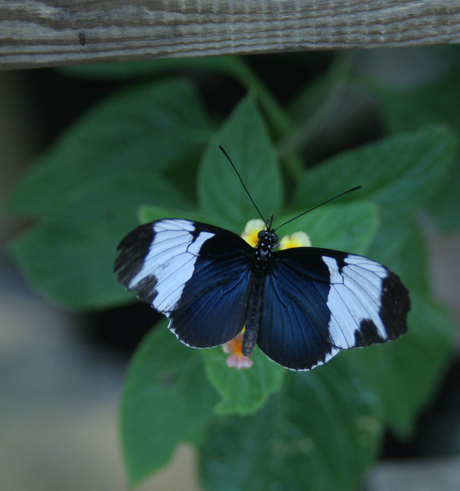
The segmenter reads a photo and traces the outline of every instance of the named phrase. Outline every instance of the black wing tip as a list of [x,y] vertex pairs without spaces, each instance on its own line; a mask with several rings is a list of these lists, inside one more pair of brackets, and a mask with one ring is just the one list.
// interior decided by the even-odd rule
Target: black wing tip
[[145,239],[146,237],[152,239],[154,235],[153,228],[154,222],[149,222],[151,223],[142,224],[138,226],[132,230],[121,240],[117,246],[116,250],[119,250],[127,248],[131,248],[139,245],[139,241]]
[[389,271],[389,275],[384,281],[382,285],[381,308],[379,314],[385,328],[386,336],[382,337],[374,323],[369,319],[365,319],[361,322],[359,330],[355,330],[355,347],[366,347],[375,344],[387,342],[398,338],[407,332],[407,317],[411,307],[409,292],[397,275]]
[[411,307],[410,295],[408,290],[396,274],[389,272],[389,275],[383,283],[382,304],[380,315],[385,326],[389,340],[396,339],[407,331],[407,317]]
[[379,314],[385,328],[386,336],[382,337],[374,323],[369,319],[362,320],[359,328],[355,332],[355,347],[366,347],[375,344],[387,342],[398,338],[407,332],[407,317],[411,307],[409,292],[398,276],[390,271],[388,277],[384,280],[382,285],[381,308]]
[[118,281],[130,290],[128,285],[133,277],[139,272],[146,257],[154,237],[153,222],[138,226],[124,237],[119,243],[116,250],[120,252],[115,261],[114,266],[114,273],[118,273]]

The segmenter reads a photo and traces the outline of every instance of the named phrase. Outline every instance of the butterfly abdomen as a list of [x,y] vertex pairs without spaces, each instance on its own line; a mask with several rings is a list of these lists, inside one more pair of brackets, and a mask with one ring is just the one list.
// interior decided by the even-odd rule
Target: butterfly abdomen
[[254,274],[252,280],[252,285],[251,292],[248,303],[242,349],[242,354],[245,356],[250,356],[257,341],[263,304],[263,294],[266,275]]

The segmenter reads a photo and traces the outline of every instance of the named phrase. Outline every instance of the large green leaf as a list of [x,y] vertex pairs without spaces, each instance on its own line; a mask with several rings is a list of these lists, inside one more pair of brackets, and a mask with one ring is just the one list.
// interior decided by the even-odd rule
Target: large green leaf
[[263,410],[251,417],[241,418],[235,417],[215,423],[208,432],[208,440],[202,449],[201,472],[205,489],[216,491],[263,491],[270,489],[293,491],[351,491],[356,489],[376,454],[381,427],[376,417],[372,399],[367,400],[363,395],[363,387],[358,377],[338,358],[326,365],[310,372],[300,373],[287,372],[284,390],[273,396]]
[[266,219],[270,213],[277,214],[282,205],[282,186],[280,170],[268,134],[266,126],[255,105],[253,98],[249,96],[240,102],[229,118],[211,140],[203,156],[198,175],[198,196],[202,211],[215,219],[224,227],[240,232],[248,220],[254,217],[256,211],[231,165],[219,148],[219,144],[226,150],[235,165],[254,201]]
[[407,436],[413,428],[418,415],[439,386],[439,381],[449,361],[452,350],[452,324],[445,311],[420,296],[414,294],[408,334],[395,342],[340,354],[329,363],[310,372],[298,373],[287,372],[284,389],[273,396],[263,410],[253,417],[234,418],[216,423],[210,427],[208,440],[202,451],[202,476],[206,489],[217,491],[278,489],[282,490],[337,491],[355,490],[375,457],[378,446],[382,420],[401,436]]
[[[117,79],[121,80],[133,78],[144,79],[170,73],[175,73],[193,75],[198,75],[201,80],[207,75],[214,78],[216,74],[231,76],[240,82],[246,90],[254,93],[264,110],[271,128],[275,136],[281,137],[293,130],[291,121],[287,113],[253,70],[246,60],[238,56],[206,56],[202,57],[167,59],[162,59],[115,63],[109,63],[63,67],[59,70],[70,75],[93,78]],[[291,155],[286,158],[287,169],[292,172],[299,171],[301,164],[297,158]]]
[[[206,115],[194,88],[190,83],[180,80],[171,80],[134,89],[112,96],[84,116],[61,136],[54,146],[30,168],[5,205],[9,211],[37,219],[30,228],[13,242],[11,249],[15,259],[27,279],[48,298],[69,307],[84,309],[113,305],[131,298],[116,281],[112,272],[116,246],[123,236],[137,225],[136,210],[141,205],[147,203],[173,210],[191,210],[192,204],[169,180],[158,173],[201,149],[209,133]],[[177,181],[186,176],[187,172],[181,172]]]
[[172,210],[167,208],[163,208],[153,205],[143,205],[138,208],[137,213],[139,222],[143,224],[166,218],[179,218],[184,219],[217,225],[218,224],[210,220],[207,216],[196,211]]
[[131,362],[124,387],[121,405],[121,424],[123,451],[131,483],[135,484],[167,462],[179,442],[200,440],[205,426],[213,416],[212,408],[218,400],[217,394],[206,379],[201,352],[183,346],[166,328],[165,323],[162,323],[144,339]]
[[60,212],[62,206],[66,206],[69,200],[79,201],[87,186],[121,181],[132,172],[144,173],[146,179],[156,172],[164,170],[173,164],[187,159],[203,148],[211,133],[208,119],[195,87],[188,81],[175,79],[146,85],[119,92],[111,96],[87,112],[67,129],[47,152],[33,164],[20,181],[18,186],[7,202],[7,206],[10,211],[44,219]]
[[12,241],[10,250],[19,268],[28,281],[47,298],[64,306],[76,309],[84,309],[105,307],[127,301],[133,298],[116,280],[113,270],[117,244],[131,230],[138,225],[136,213],[139,204],[151,201],[173,209],[177,208],[186,209],[191,206],[169,181],[153,173],[146,175],[133,169],[120,179],[109,178],[100,181],[90,182],[80,188],[78,198],[73,199],[71,195],[63,195],[63,201],[60,206],[50,217],[46,214],[43,218]]
[[[460,135],[460,93],[458,89],[460,82],[460,70],[457,65],[437,81],[418,88],[407,90],[395,89],[379,86],[372,89],[379,102],[383,121],[388,131],[394,133],[413,130],[430,123],[440,123],[448,125]],[[430,202],[430,211],[440,227],[448,233],[460,229],[460,177],[460,163],[457,159],[448,178]]]
[[[348,189],[360,185],[364,187],[355,193],[361,198],[373,200],[381,206],[385,215],[402,215],[416,210],[434,194],[446,177],[449,169],[457,154],[457,136],[444,126],[432,125],[413,133],[400,134],[341,154],[306,172],[299,184],[295,194],[295,205],[307,207],[315,205]],[[354,198],[350,194],[341,198],[346,201]]]

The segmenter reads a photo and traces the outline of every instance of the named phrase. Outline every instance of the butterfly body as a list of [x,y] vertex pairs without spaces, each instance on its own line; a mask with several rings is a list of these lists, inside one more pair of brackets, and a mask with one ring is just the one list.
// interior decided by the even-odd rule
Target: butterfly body
[[272,360],[290,369],[306,370],[326,362],[340,350],[380,343],[398,337],[407,330],[406,319],[410,306],[408,292],[397,276],[378,263],[364,257],[326,249],[304,247],[275,251],[278,241],[276,233],[270,229],[259,232],[257,245],[253,248],[239,236],[227,230],[203,223],[179,219],[164,219],[137,227],[119,243],[120,254],[115,263],[120,282],[130,290],[138,290],[138,297],[169,318],[169,327],[182,342],[192,347],[203,348],[220,345],[232,339],[245,327],[242,353],[248,357],[256,344]]
[[278,237],[272,230],[265,230],[258,233],[258,244],[254,247],[253,258],[251,263],[252,277],[251,293],[248,302],[248,307],[246,316],[245,329],[242,347],[242,354],[245,356],[250,356],[256,343],[260,321],[260,317],[263,307],[263,299],[264,287],[266,276],[272,271],[272,260],[273,250],[278,242]]

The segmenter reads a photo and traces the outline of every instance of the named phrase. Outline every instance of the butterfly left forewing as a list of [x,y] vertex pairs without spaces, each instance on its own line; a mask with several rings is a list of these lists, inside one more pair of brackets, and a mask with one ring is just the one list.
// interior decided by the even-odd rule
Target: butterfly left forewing
[[138,227],[121,241],[119,246],[120,254],[115,263],[115,269],[119,275],[119,281],[130,290],[137,290],[139,299],[149,302],[156,310],[170,318],[169,327],[181,341],[190,346],[203,348],[219,345],[236,336],[243,326],[250,286],[250,274],[249,265],[252,249],[245,241],[235,234],[220,228],[198,222],[178,219],[164,219]]
[[205,230],[197,234],[194,222],[186,220],[165,219],[139,226],[121,241],[118,247],[120,253],[115,263],[115,270],[119,276],[119,280],[130,291],[137,290],[139,299],[151,303],[152,307],[166,315],[172,310],[180,299],[185,284],[192,276],[198,253],[204,242],[213,235]]

